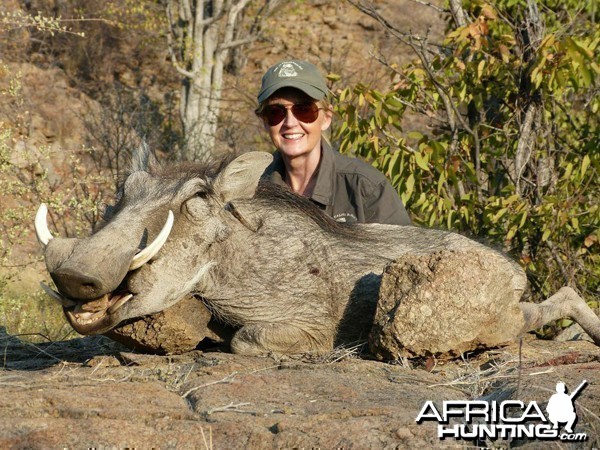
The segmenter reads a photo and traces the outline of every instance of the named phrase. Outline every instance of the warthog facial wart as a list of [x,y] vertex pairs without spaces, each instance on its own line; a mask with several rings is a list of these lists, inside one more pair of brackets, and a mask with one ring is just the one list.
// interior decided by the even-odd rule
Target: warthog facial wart
[[[235,328],[230,348],[236,353],[254,355],[328,352],[337,344],[370,337],[372,343],[391,342],[410,349],[410,355],[464,350],[461,342],[448,340],[450,331],[476,347],[497,345],[560,317],[571,317],[580,323],[596,344],[600,344],[600,320],[572,288],[564,288],[541,304],[519,303],[527,282],[523,269],[499,252],[453,232],[407,226],[372,224],[350,225],[334,221],[310,201],[260,179],[272,156],[266,153],[250,151],[218,169],[192,163],[160,167],[145,154],[134,159],[131,171],[121,188],[118,203],[108,210],[99,229],[82,240],[53,237],[46,223],[47,207],[41,204],[35,220],[36,233],[44,251],[46,267],[58,290],[43,289],[63,306],[68,322],[81,334],[105,333],[126,321],[166,310],[186,298],[195,297],[204,303],[213,316]],[[382,306],[383,287],[392,294],[392,307]],[[402,331],[397,322],[388,322],[392,310],[401,315]],[[478,330],[456,317],[477,318]],[[384,339],[381,329],[393,330]],[[413,297],[416,307],[405,309]]]

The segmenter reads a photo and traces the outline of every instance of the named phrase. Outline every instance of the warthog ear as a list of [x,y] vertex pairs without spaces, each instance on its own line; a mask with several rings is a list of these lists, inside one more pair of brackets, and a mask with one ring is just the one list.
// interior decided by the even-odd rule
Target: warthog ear
[[142,171],[151,172],[154,167],[155,169],[158,165],[158,162],[155,156],[144,141],[136,150],[132,152],[131,159],[131,163],[129,173],[133,173],[137,171]]
[[213,187],[215,192],[225,203],[235,199],[251,198],[254,194],[259,181],[266,168],[272,161],[272,155],[265,152],[249,152],[238,157],[222,170],[215,180]]

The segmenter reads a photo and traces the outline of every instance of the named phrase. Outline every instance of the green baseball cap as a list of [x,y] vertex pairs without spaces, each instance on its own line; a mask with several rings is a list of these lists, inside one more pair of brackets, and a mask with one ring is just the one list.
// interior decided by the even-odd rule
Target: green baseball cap
[[263,77],[260,91],[258,95],[258,100],[260,104],[267,99],[278,90],[285,87],[292,87],[301,90],[315,100],[321,100],[328,92],[325,79],[321,74],[316,66],[308,62],[299,60],[287,60],[280,62],[269,68]]

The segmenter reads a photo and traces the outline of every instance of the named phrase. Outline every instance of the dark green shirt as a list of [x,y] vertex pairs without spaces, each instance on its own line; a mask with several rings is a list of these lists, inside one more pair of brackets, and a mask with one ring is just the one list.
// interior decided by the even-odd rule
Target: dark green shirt
[[[333,150],[327,142],[322,141],[322,153],[316,176],[316,183],[310,199],[336,220],[342,222],[379,223],[386,224],[411,225],[410,219],[397,193],[382,173],[373,167],[358,159],[342,155],[338,152]],[[285,166],[280,153],[275,151],[273,163],[268,166],[263,177],[279,185],[286,186],[285,179]]]

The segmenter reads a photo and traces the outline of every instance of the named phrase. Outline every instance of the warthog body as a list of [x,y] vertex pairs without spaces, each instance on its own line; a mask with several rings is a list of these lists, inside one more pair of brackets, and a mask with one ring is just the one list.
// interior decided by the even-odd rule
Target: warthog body
[[[349,226],[333,221],[307,200],[258,180],[272,157],[264,153],[248,153],[236,159],[220,171],[212,172],[193,166],[176,166],[164,170],[147,167],[142,153],[123,187],[120,200],[108,214],[103,227],[86,239],[52,239],[39,216],[36,222],[40,240],[44,243],[47,268],[58,289],[52,295],[63,303],[67,317],[74,328],[82,334],[104,333],[124,321],[164,310],[188,295],[201,297],[213,315],[239,328],[231,342],[233,352],[246,354],[326,352],[339,343],[367,337],[372,324],[383,268],[390,262],[405,254],[426,255],[442,250],[483,254],[491,261],[477,276],[484,282],[496,277],[505,281],[499,295],[509,297],[513,306],[506,311],[506,321],[500,326],[513,336],[555,318],[556,307],[519,306],[519,300],[526,285],[526,277],[518,265],[501,254],[463,236],[446,231],[376,224]],[[136,265],[136,253],[158,235],[170,211],[174,214],[174,223],[163,246],[160,236],[157,253]],[[582,324],[596,341],[600,343],[600,322],[590,310]],[[579,311],[585,303],[570,289],[553,300],[562,304],[574,304]],[[562,308],[560,314],[575,315],[572,308]]]

